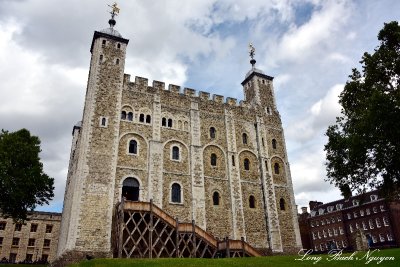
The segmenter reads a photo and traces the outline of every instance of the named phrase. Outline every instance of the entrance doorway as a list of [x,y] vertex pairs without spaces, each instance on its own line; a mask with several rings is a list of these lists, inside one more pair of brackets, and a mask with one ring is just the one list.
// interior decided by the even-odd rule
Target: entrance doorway
[[133,201],[139,201],[139,183],[137,179],[131,177],[127,177],[123,182],[122,192],[122,196],[125,197],[126,200]]

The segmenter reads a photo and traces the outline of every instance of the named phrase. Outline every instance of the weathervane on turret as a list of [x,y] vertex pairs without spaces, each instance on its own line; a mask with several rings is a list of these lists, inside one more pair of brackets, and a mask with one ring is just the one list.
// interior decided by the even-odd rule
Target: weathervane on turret
[[252,66],[252,69],[256,68],[255,67],[256,60],[254,59],[255,53],[255,49],[252,43],[249,43],[249,54],[251,58],[250,62]]
[[111,19],[109,20],[109,24],[112,29],[115,26],[116,22],[114,18],[118,15],[120,10],[119,7],[118,7],[116,2],[113,3],[115,4],[109,5],[107,6],[111,7],[112,11],[110,12],[111,16]]

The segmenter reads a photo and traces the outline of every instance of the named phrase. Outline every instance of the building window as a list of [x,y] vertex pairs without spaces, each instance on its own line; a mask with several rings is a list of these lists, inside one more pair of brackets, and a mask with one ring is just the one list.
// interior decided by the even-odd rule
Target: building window
[[23,224],[18,223],[16,224],[15,225],[15,231],[21,231],[22,225]]
[[53,226],[51,225],[46,225],[46,233],[51,233],[53,228]]
[[379,218],[376,218],[375,220],[377,228],[380,228],[381,227],[381,223]]
[[116,65],[119,65],[119,59],[116,59]]
[[347,219],[351,219],[351,214],[349,213],[347,213]]
[[372,220],[370,218],[369,223],[369,225],[370,229],[374,229],[374,225]]
[[129,151],[128,149],[129,154],[137,154],[137,141],[135,140],[130,140],[129,145]]
[[144,114],[140,114],[139,119],[140,122],[144,122]]
[[106,43],[106,40],[102,40],[102,47],[105,47]]
[[250,168],[250,164],[249,159],[245,158],[244,161],[244,168],[245,170],[249,170]]
[[102,56],[101,54],[99,60],[101,64],[103,60],[103,54]]
[[277,143],[276,139],[272,139],[272,148],[275,149],[277,148]]
[[274,170],[275,174],[279,174],[280,172],[279,168],[280,170],[280,167],[278,163],[275,163],[274,166]]
[[102,127],[106,127],[107,121],[108,120],[104,117],[102,117],[101,120],[101,125]]
[[285,210],[285,201],[282,197],[280,200],[280,210]]
[[48,262],[48,255],[46,254],[42,254],[41,260],[44,262]]
[[122,48],[121,47],[120,43],[118,43],[117,46],[118,49]]
[[366,210],[366,215],[370,215],[370,209],[368,207]]
[[127,120],[129,121],[133,121],[133,113],[131,112],[130,111],[127,115]]
[[361,209],[360,212],[360,216],[364,216],[364,210]]
[[121,114],[121,119],[124,120],[126,119],[126,114],[127,116],[126,111],[122,111]]
[[364,221],[362,222],[363,230],[368,230],[366,223]]
[[162,118],[162,126],[164,126],[165,128],[166,124],[166,118],[164,118],[166,117]]
[[27,263],[31,263],[33,260],[33,254],[26,254],[26,259]]
[[9,260],[10,263],[16,263],[16,259],[17,255],[16,253],[10,253]]
[[382,213],[383,211],[384,213],[385,209],[384,205],[380,205],[380,209]]
[[341,210],[343,206],[343,204],[336,204],[336,208],[337,210]]
[[122,192],[122,196],[125,200],[134,201],[139,201],[139,199],[140,185],[138,180],[132,177],[127,177],[129,178],[124,179],[123,183]]
[[3,242],[3,237],[0,237],[0,246],[2,246]]
[[216,131],[214,127],[210,127],[210,128],[209,132],[210,136],[211,139],[215,139],[216,135]]
[[378,212],[377,206],[376,208],[374,205],[373,210],[373,212],[376,213]]
[[172,184],[171,193],[171,202],[174,203],[181,203],[181,187],[178,183],[174,183]]
[[216,166],[217,164],[217,158],[216,154],[212,153],[211,156],[211,166]]
[[18,238],[13,238],[12,241],[12,246],[18,246],[19,244],[20,239]]
[[350,233],[353,233],[354,230],[352,225],[350,223],[349,227]]
[[389,221],[387,217],[383,217],[384,226],[389,226]]
[[371,195],[370,198],[371,201],[376,201],[378,198],[378,196],[376,195]]
[[213,195],[213,205],[218,206],[219,204],[220,197],[218,192],[214,192]]
[[172,119],[168,119],[168,127],[171,128],[173,127],[173,123]]
[[243,132],[242,137],[243,144],[247,144],[248,142],[247,134],[245,132],[244,134]]
[[232,157],[232,166],[235,166],[235,158],[233,154]]
[[357,216],[357,212],[355,211],[354,211],[353,216],[355,218],[359,217]]
[[0,230],[5,230],[6,226],[6,222],[0,222]]
[[358,206],[359,205],[359,201],[355,199],[356,200],[353,200],[352,204],[353,202],[353,206]]
[[35,239],[34,238],[30,238],[28,241],[28,246],[35,246]]
[[380,243],[381,242],[385,242],[385,239],[383,234],[379,234]]
[[180,156],[179,158],[180,155],[179,154],[179,147],[175,146],[173,146],[172,149],[172,159],[175,160],[179,160]]
[[393,241],[393,238],[391,234],[389,232],[387,235],[387,240],[389,241]]
[[339,231],[340,235],[343,235],[344,233],[344,231],[342,227],[340,225],[339,227]]
[[146,123],[149,123],[150,125],[151,121],[151,117],[152,116],[148,115],[146,117]]
[[50,247],[50,243],[52,241],[49,239],[44,239],[44,242],[43,247]]
[[255,198],[252,194],[249,198],[249,207],[251,208],[255,208]]

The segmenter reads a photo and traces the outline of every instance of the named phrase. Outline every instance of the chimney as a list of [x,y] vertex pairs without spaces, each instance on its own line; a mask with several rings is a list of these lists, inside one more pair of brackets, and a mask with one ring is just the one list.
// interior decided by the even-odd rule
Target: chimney
[[302,213],[303,214],[304,214],[308,213],[307,208],[308,207],[301,207]]

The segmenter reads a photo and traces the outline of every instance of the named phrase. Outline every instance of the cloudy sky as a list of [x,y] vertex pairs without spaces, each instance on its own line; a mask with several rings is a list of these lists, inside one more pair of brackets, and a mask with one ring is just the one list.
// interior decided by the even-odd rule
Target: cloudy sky
[[[376,37],[384,22],[400,19],[400,1],[394,0],[333,1],[327,0],[156,0],[119,0],[121,11],[115,28],[129,41],[125,73],[162,81],[243,100],[243,92],[240,84],[250,67],[247,51],[248,42],[252,42],[256,48],[257,67],[274,77],[275,93],[284,128],[296,199],[298,206],[306,206],[310,200],[331,201],[340,197],[339,191],[323,180],[326,176],[324,146],[327,140],[324,134],[328,125],[333,123],[340,112],[338,97],[353,67],[360,67],[359,62],[364,51],[371,52],[379,44]],[[90,58],[89,51],[94,30],[100,30],[108,27],[109,14],[106,0],[0,0],[0,128],[12,131],[25,127],[42,140],[42,151],[41,155],[46,173],[55,178],[55,197],[49,206],[39,207],[38,210],[61,211],[71,143],[72,126],[81,119]]]

